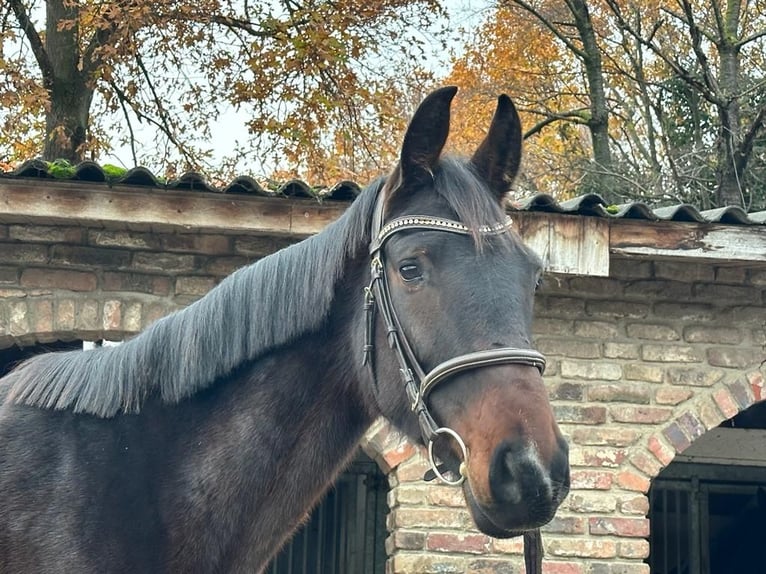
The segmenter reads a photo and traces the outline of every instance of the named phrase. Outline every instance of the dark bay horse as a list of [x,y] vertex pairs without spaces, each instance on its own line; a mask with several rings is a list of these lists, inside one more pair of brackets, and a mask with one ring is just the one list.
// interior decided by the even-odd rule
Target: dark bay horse
[[0,573],[182,573],[260,572],[334,481],[372,420],[383,414],[444,462],[433,471],[462,487],[478,529],[494,537],[517,536],[550,520],[569,488],[568,450],[553,416],[541,375],[545,358],[530,348],[533,299],[542,264],[510,228],[502,202],[520,163],[521,135],[518,115],[510,99],[501,95],[488,135],[469,161],[441,156],[449,130],[450,105],[457,88],[444,88],[429,95],[415,112],[403,141],[399,163],[389,176],[367,187],[342,217],[321,233],[234,273],[198,302],[163,319],[119,347],[44,354],[27,361],[0,382]]

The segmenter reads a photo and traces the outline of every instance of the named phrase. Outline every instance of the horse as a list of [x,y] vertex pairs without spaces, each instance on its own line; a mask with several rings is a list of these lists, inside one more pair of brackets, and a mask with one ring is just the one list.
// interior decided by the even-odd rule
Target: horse
[[517,537],[550,521],[569,489],[568,450],[549,403],[542,376],[546,358],[532,348],[533,299],[543,268],[540,259],[521,242],[505,212],[504,199],[521,161],[520,118],[510,98],[500,95],[486,138],[469,159],[442,154],[449,131],[451,102],[458,88],[445,87],[428,94],[415,111],[404,135],[397,166],[363,190],[342,216],[315,235],[234,272],[200,300],[161,319],[122,345],[94,350],[43,353],[24,362],[0,381],[0,571],[14,573],[179,573],[262,572],[348,462],[365,430],[381,415],[428,450],[434,475],[461,487],[477,529],[493,537]]

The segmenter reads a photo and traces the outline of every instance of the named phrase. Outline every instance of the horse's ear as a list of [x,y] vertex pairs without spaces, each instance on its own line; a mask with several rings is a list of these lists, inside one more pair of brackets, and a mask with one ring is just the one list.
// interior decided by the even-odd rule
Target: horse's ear
[[449,133],[451,102],[457,92],[457,87],[449,86],[437,90],[429,94],[421,103],[416,110],[411,120],[404,137],[398,168],[400,180],[399,184],[416,183],[422,180],[431,180],[434,168],[441,154]]
[[471,160],[480,176],[484,178],[500,201],[508,191],[519,170],[521,159],[522,136],[520,118],[512,101],[505,93],[498,98],[498,104],[487,135],[474,154]]

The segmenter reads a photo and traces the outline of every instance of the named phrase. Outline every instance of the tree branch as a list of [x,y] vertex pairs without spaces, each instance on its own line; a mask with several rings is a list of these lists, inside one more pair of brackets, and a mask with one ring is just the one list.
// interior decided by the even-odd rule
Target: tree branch
[[755,140],[761,130],[766,129],[766,104],[763,104],[759,110],[750,127],[745,134],[739,146],[738,153],[739,161],[742,165],[737,167],[744,168],[751,154]]
[[[698,62],[702,68],[703,78],[706,86],[718,99],[723,100],[723,96],[720,92],[720,89],[712,73],[710,65],[707,56],[702,48],[702,34],[695,21],[691,4],[688,0],[681,0],[682,5],[686,18],[686,22],[691,39],[694,53]],[[721,36],[723,39],[724,30],[721,30]],[[717,43],[716,47],[721,47]]]
[[530,4],[523,0],[503,0],[500,4],[511,3],[521,7],[526,11],[534,16],[560,40],[564,43],[566,47],[581,59],[585,59],[586,55],[583,50],[581,50],[565,36],[542,14]]
[[51,89],[54,78],[54,72],[53,67],[42,40],[30,19],[25,6],[21,0],[8,0],[10,6],[13,11],[20,26],[30,44],[31,48],[41,72],[46,89]]
[[133,107],[126,94],[111,80],[109,84],[117,95],[124,117],[128,127],[131,151],[134,166],[138,165],[137,153],[136,151],[135,144],[136,140],[132,124],[126,105],[127,104]]
[[589,119],[583,114],[590,109],[586,107],[577,109],[555,114],[550,114],[545,119],[540,121],[524,133],[523,139],[527,139],[532,136],[538,133],[547,126],[558,121],[571,121],[583,125],[587,125]]

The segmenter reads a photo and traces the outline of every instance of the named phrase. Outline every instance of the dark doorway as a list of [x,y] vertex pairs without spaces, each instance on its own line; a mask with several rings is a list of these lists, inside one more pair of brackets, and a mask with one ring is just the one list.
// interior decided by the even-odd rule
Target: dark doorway
[[376,463],[360,452],[356,459],[342,475],[323,501],[314,511],[308,523],[298,532],[267,569],[267,574],[383,574],[385,570],[386,554],[385,550],[387,503],[387,481]]
[[6,348],[0,350],[0,377],[4,376],[19,364],[25,360],[35,355],[51,351],[61,351],[83,349],[83,341],[79,340],[73,341],[56,341],[51,343],[34,345],[21,347],[16,345]]
[[744,412],[702,436],[661,472],[652,483],[650,491],[650,556],[648,560],[651,574],[763,574],[764,570],[762,537],[766,521],[766,432],[761,415],[764,411],[763,404],[756,404],[750,413]]

